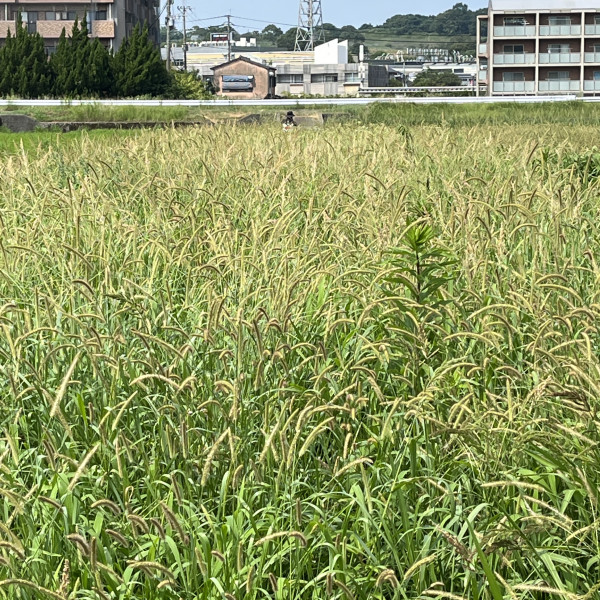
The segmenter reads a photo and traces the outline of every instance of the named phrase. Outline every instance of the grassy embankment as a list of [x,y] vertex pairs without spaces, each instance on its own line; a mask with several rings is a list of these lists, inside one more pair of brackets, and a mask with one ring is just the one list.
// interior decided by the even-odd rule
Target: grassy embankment
[[[300,598],[526,600],[597,598],[600,521],[598,510],[600,332],[598,159],[586,155],[598,132],[573,111],[571,124],[459,125],[466,113],[447,113],[436,125],[391,127],[377,124],[282,132],[276,125],[50,136],[53,143],[2,154],[0,277],[0,597],[23,600],[42,598],[185,599]],[[550,106],[548,114],[560,118],[562,107]]]
[[328,113],[350,115],[356,120],[365,124],[383,123],[393,125],[401,123],[406,126],[435,125],[458,127],[481,125],[498,125],[502,124],[518,126],[530,124],[581,125],[600,125],[600,105],[580,102],[561,102],[529,105],[513,103],[475,104],[462,105],[458,104],[418,104],[408,102],[391,106],[374,103],[368,105],[348,106],[299,106],[291,100],[288,106],[257,107],[247,106],[226,107],[218,106],[183,107],[158,107],[134,106],[112,107],[95,104],[79,106],[43,107],[25,107],[11,106],[2,108],[0,112],[7,110],[29,115],[41,121],[125,121],[148,122],[189,121],[208,119],[218,121],[234,115],[258,113],[275,119],[289,108],[294,108],[297,113]]

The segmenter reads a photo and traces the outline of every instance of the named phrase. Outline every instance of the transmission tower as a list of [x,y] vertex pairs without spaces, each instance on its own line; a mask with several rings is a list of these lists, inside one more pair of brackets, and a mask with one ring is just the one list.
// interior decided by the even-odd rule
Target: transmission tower
[[325,41],[325,33],[323,27],[321,0],[300,0],[299,11],[298,24],[294,51],[313,51],[316,43]]

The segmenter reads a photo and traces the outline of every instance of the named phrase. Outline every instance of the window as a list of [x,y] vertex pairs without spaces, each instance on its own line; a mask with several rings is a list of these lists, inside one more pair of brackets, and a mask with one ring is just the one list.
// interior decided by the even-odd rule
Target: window
[[528,24],[525,18],[521,17],[504,17],[504,25],[507,26],[525,26]]
[[554,26],[571,25],[571,15],[562,15],[560,16],[550,16],[548,19],[550,26]]
[[56,20],[56,13],[52,11],[53,12],[45,12],[45,20],[51,21]]
[[311,77],[311,83],[338,82],[338,74],[312,74]]
[[360,82],[361,80],[360,74],[357,72],[346,72],[344,78],[345,82]]
[[596,14],[595,16],[594,14],[594,24],[599,25],[600,25],[600,15]]
[[593,44],[592,47],[592,51],[596,53],[600,53],[600,44]]
[[547,80],[552,81],[562,80],[562,81],[566,80],[570,80],[570,72],[568,71],[549,71],[547,74]]
[[506,54],[523,54],[524,52],[524,46],[521,44],[517,45],[504,45],[503,48],[503,52]]
[[596,81],[600,81],[600,71],[594,71],[593,74],[593,80]]
[[303,84],[303,74],[282,74],[277,76],[277,80],[279,83],[298,84]]
[[506,82],[520,82],[525,80],[523,72],[504,72],[502,75],[502,80]]
[[222,85],[221,87],[222,91],[239,92],[251,92],[254,87],[254,76],[250,75],[237,75],[231,74],[222,76]]
[[95,20],[107,20],[107,11],[105,10],[97,10],[95,14]]
[[566,54],[570,52],[570,45],[567,43],[553,43],[548,45],[548,53],[553,54]]

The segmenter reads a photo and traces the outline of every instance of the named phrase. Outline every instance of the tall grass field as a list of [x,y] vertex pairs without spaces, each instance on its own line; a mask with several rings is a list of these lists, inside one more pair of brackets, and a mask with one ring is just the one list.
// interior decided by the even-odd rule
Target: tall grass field
[[209,600],[299,599],[596,600],[600,597],[600,220],[600,156],[597,127],[582,122],[519,124],[406,124],[387,115],[386,124],[358,123],[282,132],[277,124],[109,133],[48,134],[0,146],[0,599]]

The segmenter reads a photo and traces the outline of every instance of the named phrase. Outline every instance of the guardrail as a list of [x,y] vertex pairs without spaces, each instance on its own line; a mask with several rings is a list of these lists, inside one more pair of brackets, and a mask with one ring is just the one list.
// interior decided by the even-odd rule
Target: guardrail
[[[400,95],[420,93],[445,93],[468,92],[476,92],[478,86],[474,85],[469,85],[465,86],[422,86],[400,87],[366,87],[358,89],[360,94],[396,94]],[[483,86],[479,86],[480,91],[485,91],[487,87]]]
[[442,96],[417,97],[413,96],[375,97],[326,98],[304,99],[240,100],[96,100],[0,100],[0,107],[14,107],[25,106],[32,107],[97,105],[102,106],[184,106],[188,107],[211,106],[259,106],[263,107],[272,106],[291,108],[306,106],[365,105],[372,103],[417,103],[432,104],[505,103],[509,102],[520,103],[540,103],[570,101],[578,101],[591,102],[600,101],[600,97],[581,98],[574,94],[530,96],[525,95],[517,96]]

